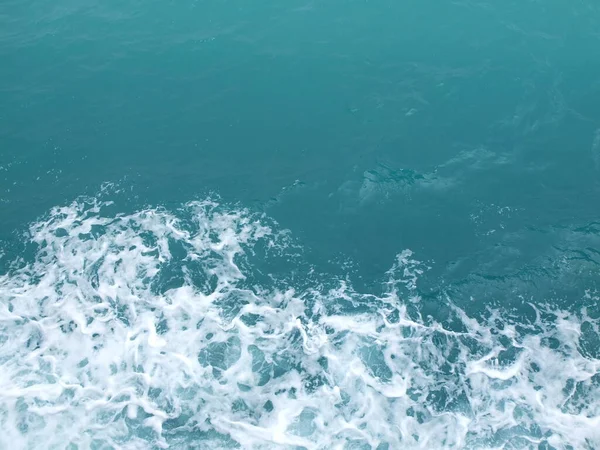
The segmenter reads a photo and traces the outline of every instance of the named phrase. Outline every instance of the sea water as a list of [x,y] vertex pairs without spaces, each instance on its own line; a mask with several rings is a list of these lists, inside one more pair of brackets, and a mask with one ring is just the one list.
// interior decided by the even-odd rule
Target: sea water
[[175,1],[3,0],[0,9],[0,443],[2,449],[466,449],[600,449],[600,219],[600,6],[593,1],[285,0]]

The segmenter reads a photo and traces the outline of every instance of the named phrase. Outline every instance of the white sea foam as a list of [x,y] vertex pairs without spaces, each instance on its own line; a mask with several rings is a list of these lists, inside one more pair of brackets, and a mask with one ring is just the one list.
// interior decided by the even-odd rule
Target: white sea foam
[[537,321],[525,325],[495,310],[485,320],[472,318],[449,303],[454,321],[451,327],[419,314],[416,284],[423,268],[408,251],[402,252],[388,274],[387,295],[380,297],[356,292],[346,282],[317,282],[309,289],[264,272],[259,265],[276,253],[285,256],[285,244],[275,226],[262,217],[210,201],[189,203],[177,211],[149,209],[128,215],[107,214],[105,203],[82,201],[55,210],[30,227],[29,239],[36,249],[30,260],[0,277],[0,448],[105,449],[179,448],[318,449],[482,449],[486,448],[585,449],[600,448],[600,350],[586,349],[582,339],[598,335],[598,325],[584,313],[572,314],[536,307]]

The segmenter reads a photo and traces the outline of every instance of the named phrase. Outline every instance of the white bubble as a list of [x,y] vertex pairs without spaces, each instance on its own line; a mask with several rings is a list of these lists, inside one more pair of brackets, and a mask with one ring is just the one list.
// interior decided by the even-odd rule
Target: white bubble
[[540,307],[529,331],[515,325],[500,311],[492,311],[488,319],[475,319],[450,304],[451,315],[462,324],[459,331],[407,311],[420,306],[416,285],[426,267],[409,251],[401,252],[388,272],[387,293],[382,297],[356,292],[348,282],[322,279],[307,290],[260,269],[271,251],[286,252],[286,236],[265,218],[209,200],[189,203],[178,210],[150,209],[127,215],[104,214],[108,204],[86,200],[55,209],[30,227],[30,241],[37,248],[34,260],[0,277],[0,448],[217,448],[396,449],[541,448],[600,448],[600,362],[592,351],[583,351],[582,340],[599,332],[596,320]]

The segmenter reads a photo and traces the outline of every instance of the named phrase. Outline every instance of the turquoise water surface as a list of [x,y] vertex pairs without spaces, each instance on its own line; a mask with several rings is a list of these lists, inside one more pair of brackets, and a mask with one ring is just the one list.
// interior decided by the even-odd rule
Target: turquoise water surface
[[2,0],[0,7],[0,449],[9,449],[455,449],[600,449],[600,4],[591,0],[420,0],[180,0],[174,1]]

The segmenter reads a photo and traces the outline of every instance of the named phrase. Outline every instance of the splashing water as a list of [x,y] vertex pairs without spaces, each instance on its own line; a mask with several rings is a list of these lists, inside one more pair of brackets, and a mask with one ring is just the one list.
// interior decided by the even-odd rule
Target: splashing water
[[[56,208],[30,228],[27,240],[34,252],[14,264],[0,279],[0,448],[100,449],[187,448],[310,449],[600,449],[600,352],[598,323],[584,310],[571,314],[534,304],[535,320],[524,322],[500,310],[491,310],[485,318],[472,318],[444,298],[450,319],[442,321],[422,313],[416,285],[424,268],[408,250],[401,253],[387,275],[384,296],[357,292],[349,282],[315,274],[301,259],[289,236],[267,218],[209,200],[189,203],[175,211],[148,209],[129,215],[110,214],[110,204],[94,200],[81,200],[67,207]],[[303,281],[287,273],[286,260],[296,258],[306,271]],[[597,304],[598,299],[589,294],[586,302]]]

